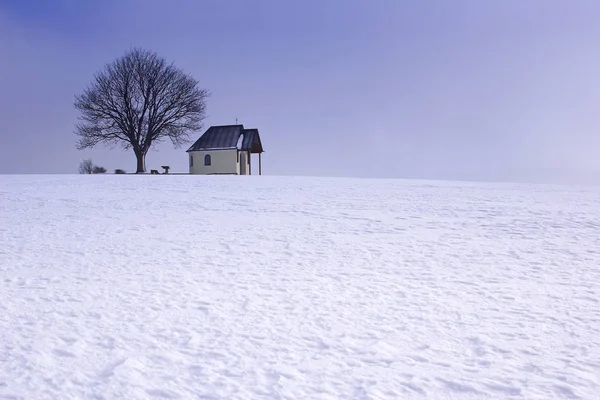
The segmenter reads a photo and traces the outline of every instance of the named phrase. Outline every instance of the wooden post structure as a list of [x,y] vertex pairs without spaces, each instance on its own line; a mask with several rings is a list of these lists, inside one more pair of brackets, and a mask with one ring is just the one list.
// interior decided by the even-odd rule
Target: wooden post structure
[[263,153],[259,153],[259,175],[262,175],[262,169],[261,154]]
[[251,175],[252,174],[251,167],[251,152],[249,151],[247,152],[248,160],[248,173],[249,171],[248,175]]

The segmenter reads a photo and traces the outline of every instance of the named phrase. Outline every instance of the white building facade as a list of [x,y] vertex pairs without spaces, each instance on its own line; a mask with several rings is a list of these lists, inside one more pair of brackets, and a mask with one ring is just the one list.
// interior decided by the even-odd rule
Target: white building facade
[[189,173],[196,175],[222,174],[239,175],[252,175],[252,154],[258,154],[258,174],[262,175],[262,157],[263,149],[258,130],[254,129],[244,129],[243,125],[228,125],[224,126],[211,126],[187,151],[189,159]]

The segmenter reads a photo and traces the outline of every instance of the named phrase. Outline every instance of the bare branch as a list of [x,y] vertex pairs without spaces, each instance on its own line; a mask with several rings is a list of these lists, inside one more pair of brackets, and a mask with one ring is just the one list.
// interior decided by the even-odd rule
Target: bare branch
[[94,165],[92,160],[90,159],[86,159],[81,162],[79,166],[79,173],[82,174],[92,174],[94,169]]
[[154,144],[168,138],[174,146],[178,147],[190,141],[191,134],[201,130],[206,114],[206,101],[210,94],[207,90],[199,88],[197,80],[152,52],[135,48],[105,67],[102,71],[95,74],[92,84],[75,98],[74,106],[81,114],[74,133],[79,137],[77,147],[81,150],[102,144],[109,145],[120,145],[126,149],[133,149],[138,161],[137,172],[145,172],[145,155]]

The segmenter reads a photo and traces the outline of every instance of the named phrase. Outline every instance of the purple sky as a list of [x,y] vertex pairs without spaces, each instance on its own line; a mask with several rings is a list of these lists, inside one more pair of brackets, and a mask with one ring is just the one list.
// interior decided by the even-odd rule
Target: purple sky
[[[236,118],[248,128],[259,128],[264,146],[263,167],[264,174],[491,180],[583,179],[600,170],[600,1],[492,0],[374,0],[304,1],[268,0],[107,0],[100,2],[72,0],[0,0],[0,173],[76,173],[80,160],[89,157],[110,171],[119,168],[135,171],[134,153],[101,147],[88,151],[75,150],[73,97],[91,81],[94,72],[135,45],[154,50],[196,77],[212,94],[208,101],[206,126],[235,123]],[[187,172],[186,148],[175,149],[167,142],[148,154],[147,167],[154,169],[169,163],[174,171]]]

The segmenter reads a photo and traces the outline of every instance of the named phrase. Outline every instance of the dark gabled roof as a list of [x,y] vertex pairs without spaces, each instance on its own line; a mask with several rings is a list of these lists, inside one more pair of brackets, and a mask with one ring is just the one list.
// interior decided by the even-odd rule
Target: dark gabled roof
[[243,125],[227,125],[225,126],[211,126],[187,151],[211,150],[216,149],[235,149],[237,146],[238,140],[243,130]]
[[264,152],[260,138],[259,134],[258,129],[244,129],[243,134],[243,139],[242,144],[240,150],[244,150],[249,151],[252,153],[260,153]]
[[[264,152],[259,134],[258,129],[244,129],[243,125],[225,125],[221,126],[211,126],[186,152],[194,151],[213,150],[236,149],[246,151],[251,151],[251,153],[260,153]],[[240,136],[242,139],[240,142]]]

